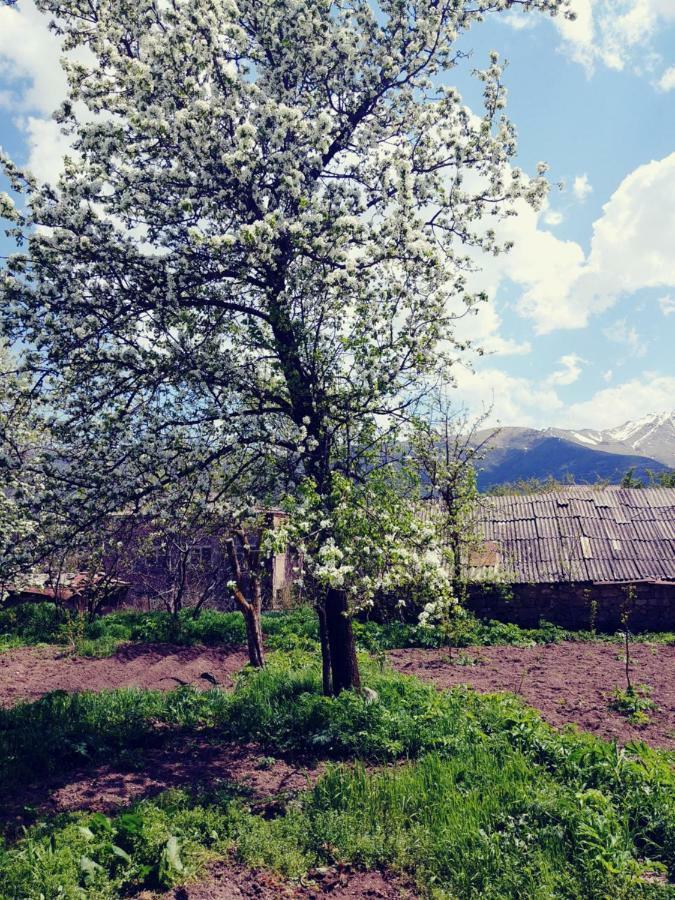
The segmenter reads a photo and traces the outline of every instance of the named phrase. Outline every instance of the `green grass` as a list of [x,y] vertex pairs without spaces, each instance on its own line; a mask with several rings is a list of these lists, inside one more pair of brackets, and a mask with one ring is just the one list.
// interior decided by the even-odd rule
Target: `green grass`
[[[524,628],[512,623],[506,623],[495,620],[481,620],[467,614],[453,646],[459,647],[480,646],[519,646],[524,647],[568,641],[589,642],[593,641],[618,643],[624,640],[623,633],[605,634],[588,631],[572,631],[543,620],[538,628]],[[369,622],[362,623],[356,622],[354,626],[358,642],[362,648],[374,652],[409,647],[438,648],[443,647],[443,636],[437,629],[426,628],[403,622],[395,622],[384,624]],[[646,632],[635,636],[635,640],[648,643],[675,644],[675,632]]]
[[[123,611],[100,617],[88,622],[58,610],[53,604],[31,604],[0,611],[0,651],[20,646],[46,643],[72,646],[78,656],[109,656],[123,643],[169,642],[186,645],[239,646],[246,642],[244,623],[240,613],[203,610],[196,618],[189,609],[182,611],[176,620],[164,611],[145,612]],[[571,640],[584,641],[620,641],[620,635],[601,635],[590,632],[571,632],[544,621],[537,629],[525,629],[513,624],[479,620],[467,615],[456,645],[461,647],[501,645],[528,646]],[[438,631],[402,622],[382,623],[355,621],[354,628],[357,641],[361,649],[373,652],[409,647],[441,648],[444,640]],[[262,621],[267,644],[270,650],[316,649],[318,645],[318,628],[315,612],[307,607],[288,612],[263,614]],[[675,644],[675,633],[640,634],[639,641]]]
[[[141,612],[127,610],[98,617],[91,621],[58,609],[54,604],[27,604],[0,611],[0,651],[20,646],[43,644],[71,645],[77,654],[83,656],[110,656],[122,643],[173,643],[187,645],[202,644],[210,646],[240,646],[246,643],[245,627],[241,613],[202,610],[197,617],[188,609],[181,612],[177,619],[163,611]],[[316,617],[312,609],[303,608],[287,613],[263,613],[263,626],[270,649],[314,648],[318,639]]]
[[[382,671],[364,659],[365,680],[379,695],[375,701],[347,692],[334,700],[321,696],[318,660],[304,653],[274,654],[266,671],[245,673],[234,692],[179,690],[166,694],[130,690],[68,696],[60,692],[0,713],[0,777],[10,787],[57,770],[132,755],[177,730],[215,729],[224,741],[256,741],[273,756],[288,750],[377,765],[408,759],[408,763],[377,771],[339,767],[329,772],[315,790],[272,819],[252,814],[242,798],[208,798],[174,794],[136,806],[124,821],[68,815],[36,826],[0,856],[1,897],[115,897],[129,886],[170,884],[197,870],[208,854],[233,847],[244,862],[275,868],[294,878],[313,865],[342,862],[416,872],[428,896],[449,897],[608,897],[675,896],[670,888],[643,883],[639,872],[664,866],[675,874],[675,778],[672,757],[637,744],[624,749],[573,729],[557,733],[514,697],[479,695],[463,688],[442,692],[413,678]],[[68,888],[59,894],[53,886],[60,877]],[[138,843],[126,839],[133,822]]]
[[94,814],[65,815],[29,829],[19,841],[0,850],[0,879],[3,900],[34,898],[115,898],[143,888],[164,889],[196,876],[207,859],[229,853],[250,866],[272,869],[295,879],[317,866],[345,863],[364,868],[383,867],[414,876],[423,898],[557,898],[603,898],[674,897],[672,886],[648,884],[641,875],[659,868],[641,857],[620,810],[607,796],[593,789],[578,791],[562,784],[521,752],[502,744],[496,753],[493,748],[467,745],[449,758],[433,754],[395,768],[367,771],[362,765],[331,767],[312,790],[287,804],[281,816],[254,813],[242,792],[227,786],[212,794],[172,791],[152,800],[141,801],[117,817]]
[[433,754],[405,767],[367,774],[362,768],[332,770],[317,786],[308,809],[313,847],[331,846],[333,858],[367,867],[384,866],[414,873],[422,886],[438,888],[453,897],[507,898],[618,897],[637,896],[641,868],[630,833],[613,803],[599,791],[577,791],[561,785],[523,754],[502,744],[499,748],[467,745],[447,759]]

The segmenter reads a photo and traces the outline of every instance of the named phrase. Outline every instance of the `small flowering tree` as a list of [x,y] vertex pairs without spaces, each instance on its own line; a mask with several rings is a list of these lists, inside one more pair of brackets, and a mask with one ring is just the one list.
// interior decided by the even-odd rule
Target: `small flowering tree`
[[[395,597],[398,605],[414,611],[440,604],[449,612],[457,607],[450,574],[439,546],[435,526],[420,519],[415,500],[414,481],[396,469],[386,468],[363,474],[358,480],[336,475],[333,480],[333,494],[330,500],[331,515],[327,517],[324,503],[312,482],[304,481],[297,495],[288,502],[288,518],[276,536],[276,541],[291,542],[303,561],[304,576],[316,605],[320,621],[324,663],[324,688],[327,693],[334,691],[332,679],[335,668],[330,664],[335,642],[334,632],[327,625],[331,612],[324,601],[330,591],[339,591],[344,600],[339,627],[351,634],[351,618],[354,614],[375,609],[388,598]],[[358,670],[351,675],[355,685],[359,683]]]
[[[177,478],[197,466],[223,462],[244,448],[268,447],[290,478],[309,478],[329,519],[337,472],[351,478],[365,449],[371,449],[375,423],[390,422],[406,408],[422,380],[432,380],[462,348],[453,338],[453,321],[478,301],[467,291],[466,274],[477,252],[500,251],[491,222],[512,211],[517,200],[538,204],[546,188],[540,171],[532,180],[510,165],[516,136],[503,111],[505,96],[497,54],[476,75],[483,87],[484,110],[474,114],[444,78],[462,59],[457,37],[492,11],[515,9],[557,12],[568,0],[339,0],[173,0],[37,0],[69,50],[88,50],[64,61],[71,89],[56,115],[74,148],[57,185],[41,185],[5,158],[2,166],[21,202],[2,201],[11,235],[22,247],[0,270],[3,331],[31,350],[27,366],[58,415],[52,424],[79,465],[70,469],[73,489],[93,495],[124,466],[129,477],[116,487],[117,500],[168,455]],[[356,657],[345,620],[346,598],[341,588],[329,588],[324,601],[334,692],[357,683]]]
[[476,533],[475,516],[480,500],[476,482],[476,469],[497,429],[481,431],[490,412],[487,411],[471,422],[465,413],[456,409],[446,394],[441,392],[430,395],[425,402],[426,414],[416,419],[410,443],[410,457],[420,474],[426,492],[425,519],[435,527],[439,544],[443,548],[446,564],[451,572],[454,595],[463,601],[466,587],[466,564],[472,550],[479,550],[483,543],[481,536]]

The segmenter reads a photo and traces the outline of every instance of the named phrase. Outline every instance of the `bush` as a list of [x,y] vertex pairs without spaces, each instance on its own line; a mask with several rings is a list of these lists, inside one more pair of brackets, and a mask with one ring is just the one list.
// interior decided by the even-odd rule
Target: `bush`
[[19,639],[20,643],[33,644],[54,642],[57,635],[61,640],[61,631],[66,615],[52,603],[27,603],[0,610],[0,633],[3,639],[12,638]]

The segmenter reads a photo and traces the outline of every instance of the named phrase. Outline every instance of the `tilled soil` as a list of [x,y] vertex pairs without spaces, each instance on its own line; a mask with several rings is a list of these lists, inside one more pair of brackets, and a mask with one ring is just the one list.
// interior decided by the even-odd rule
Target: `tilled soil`
[[[391,665],[405,674],[414,674],[443,688],[464,683],[480,691],[509,691],[520,695],[555,727],[570,723],[622,744],[637,739],[675,750],[675,646],[635,643],[631,645],[631,676],[634,684],[648,684],[658,708],[649,713],[649,723],[635,727],[624,717],[607,707],[614,687],[625,687],[623,649],[619,644],[568,642],[527,648],[509,647],[483,647],[454,652],[451,664],[446,650],[401,649],[389,652]],[[232,686],[236,673],[246,664],[247,656],[243,650],[197,646],[189,647],[164,644],[124,645],[113,656],[99,659],[71,657],[58,648],[19,648],[0,655],[0,705],[8,706],[23,700],[34,700],[52,690],[76,691],[109,689],[128,686],[168,690],[185,683],[205,689],[213,685],[207,674],[226,687]],[[476,665],[460,665],[458,660],[474,659]]]
[[96,691],[126,687],[165,690],[175,689],[179,684],[188,684],[208,690],[214,682],[203,676],[209,675],[223,686],[232,687],[234,675],[244,666],[248,658],[244,651],[200,646],[180,646],[168,644],[127,644],[118,649],[113,656],[102,658],[80,658],[65,654],[62,648],[43,647],[35,648],[20,648],[0,654],[0,705],[9,706],[23,700],[34,700],[51,691],[60,690],[71,692],[87,690]]
[[[296,886],[284,882],[272,874],[250,869],[233,863],[223,862],[213,867],[207,880],[180,888],[167,895],[163,895],[164,900],[246,900],[251,897],[260,900],[313,900],[326,896],[334,900],[415,900],[416,895],[407,883],[389,874],[374,870],[364,872],[347,869],[332,868],[309,874],[302,885]],[[142,900],[151,895],[141,895],[136,900]]]
[[[608,708],[611,693],[617,687],[626,688],[623,648],[619,644],[566,642],[528,648],[506,647],[482,647],[453,652],[453,663],[449,662],[447,651],[416,649],[395,650],[389,653],[389,661],[399,672],[415,675],[444,689],[463,683],[482,692],[512,692],[521,696],[526,703],[538,709],[546,721],[557,727],[571,723],[608,740],[615,740],[622,745],[633,740],[643,740],[665,749],[675,749],[675,646],[640,644],[630,645],[632,684],[647,684],[657,708],[649,713],[649,722],[641,726],[632,725],[627,718]],[[458,665],[460,659],[476,661],[475,665]]]

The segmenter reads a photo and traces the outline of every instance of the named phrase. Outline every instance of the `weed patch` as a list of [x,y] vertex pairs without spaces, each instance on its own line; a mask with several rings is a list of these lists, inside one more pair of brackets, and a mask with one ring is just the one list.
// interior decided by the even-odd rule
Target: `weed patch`
[[[557,732],[512,696],[480,695],[463,688],[442,692],[413,678],[379,671],[375,664],[364,659],[364,675],[373,694],[367,697],[346,692],[334,699],[321,696],[319,661],[297,650],[289,654],[273,654],[266,671],[245,670],[232,694],[217,690],[200,693],[185,687],[168,694],[127,690],[100,694],[65,695],[60,693],[0,713],[0,773],[5,787],[86,762],[123,756],[177,729],[217,728],[225,740],[257,742],[267,753],[296,750],[336,759],[359,759],[374,764],[403,759],[416,760],[430,753],[447,762],[470,756],[477,771],[492,771],[487,762],[493,759],[498,770],[514,765],[522,783],[543,791],[541,797],[558,794],[573,806],[579,796],[592,806],[597,791],[616,822],[617,847],[629,848],[632,861],[644,857],[675,870],[675,778],[670,757],[639,744],[622,748],[572,729]],[[514,800],[505,805],[510,811],[496,830],[513,835],[516,847],[521,837],[515,822],[529,810],[528,790],[523,789],[523,809]]]
[[272,869],[293,879],[318,866],[346,863],[363,868],[383,866],[415,876],[421,897],[512,898],[604,898],[673,897],[668,885],[648,882],[643,873],[665,872],[663,865],[643,858],[620,808],[612,799],[596,788],[577,789],[563,783],[525,754],[503,741],[496,745],[466,744],[449,757],[431,754],[397,767],[367,771],[363,765],[331,767],[314,789],[285,804],[274,817],[254,813],[245,796],[232,785],[207,794],[172,791],[152,800],[140,801],[119,816],[70,814],[30,828],[18,842],[0,849],[0,879],[5,900],[45,897],[72,897],[110,900],[146,888],[162,890],[196,876],[207,860],[230,853],[247,865]]
[[630,685],[624,690],[617,687],[613,692],[609,704],[610,708],[628,718],[631,723],[637,725],[646,724],[649,720],[649,713],[656,708],[656,704],[651,698],[651,688],[647,685],[642,684],[638,685]]

